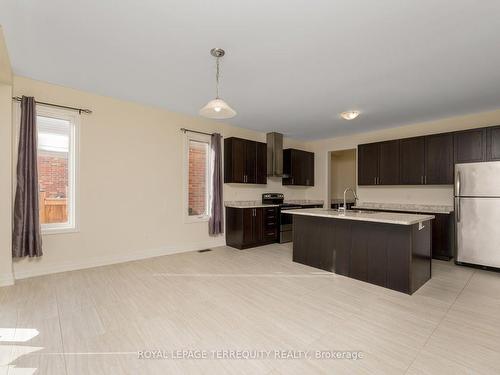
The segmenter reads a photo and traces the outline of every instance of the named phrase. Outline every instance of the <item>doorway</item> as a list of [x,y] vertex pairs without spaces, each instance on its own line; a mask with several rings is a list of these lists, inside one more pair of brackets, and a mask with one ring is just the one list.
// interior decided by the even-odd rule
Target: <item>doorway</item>
[[[330,162],[329,179],[331,208],[338,208],[343,205],[343,193],[346,188],[351,188],[356,191],[357,187],[356,182],[356,149],[346,149],[348,150],[332,151],[330,153]],[[355,203],[351,192],[347,197],[348,209]]]

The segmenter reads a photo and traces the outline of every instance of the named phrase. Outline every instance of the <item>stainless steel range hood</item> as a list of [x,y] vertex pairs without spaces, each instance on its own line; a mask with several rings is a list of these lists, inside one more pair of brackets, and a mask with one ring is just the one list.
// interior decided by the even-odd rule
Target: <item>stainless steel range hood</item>
[[267,133],[267,176],[282,177],[283,175],[283,134],[274,132],[270,132],[272,133]]

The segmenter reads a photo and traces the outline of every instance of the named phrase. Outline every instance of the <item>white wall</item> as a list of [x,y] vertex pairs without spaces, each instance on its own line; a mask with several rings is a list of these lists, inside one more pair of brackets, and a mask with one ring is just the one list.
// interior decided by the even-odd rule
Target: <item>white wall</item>
[[[79,213],[80,233],[49,235],[43,237],[44,255],[39,259],[24,259],[13,262],[16,278],[157,255],[225,244],[224,237],[213,238],[208,237],[208,223],[184,224],[183,219],[183,134],[179,129],[183,127],[209,132],[218,131],[225,137],[236,136],[265,142],[265,134],[237,128],[224,124],[178,114],[159,109],[91,94],[20,77],[14,77],[14,95],[33,95],[37,100],[89,108],[95,111],[90,115],[82,115],[80,137],[80,208]],[[255,186],[231,184],[224,185],[224,200],[260,199],[263,192],[284,192],[288,198],[304,199],[308,188],[294,188],[282,187],[280,179],[270,179],[267,186]],[[285,138],[285,147],[302,145]]]
[[12,253],[11,249],[12,233],[12,210],[11,201],[12,193],[11,189],[12,185],[11,161],[12,145],[11,129],[12,89],[12,73],[8,54],[3,35],[3,31],[0,25],[0,286],[13,284],[12,267]]
[[[481,113],[404,126],[342,137],[333,138],[307,143],[307,147],[315,152],[315,186],[306,192],[307,199],[328,199],[329,183],[328,179],[330,151],[342,150],[356,148],[358,144],[432,134],[500,124],[500,110],[489,112]],[[370,202],[438,204],[453,205],[453,186],[411,186],[407,187],[397,186],[385,186],[363,187],[358,186],[358,195],[361,201]]]
[[11,154],[12,150],[11,145],[11,127],[12,89],[10,85],[0,84],[0,286],[5,285],[13,284],[12,271],[12,253],[11,249],[12,233],[12,208],[11,204],[12,200],[11,159]]

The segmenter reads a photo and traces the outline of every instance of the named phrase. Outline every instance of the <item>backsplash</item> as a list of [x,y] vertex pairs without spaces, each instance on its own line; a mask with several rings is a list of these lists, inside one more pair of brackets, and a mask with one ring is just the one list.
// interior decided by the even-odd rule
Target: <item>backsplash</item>
[[441,205],[453,205],[453,186],[448,185],[444,186],[380,186],[366,187],[358,186],[357,190],[360,201],[380,203],[403,203],[418,204]]
[[299,186],[283,186],[282,183],[281,178],[277,177],[268,177],[266,185],[240,184],[224,184],[224,201],[258,200],[260,201],[262,193],[282,193],[285,195],[285,199],[305,199],[306,191],[311,188]]

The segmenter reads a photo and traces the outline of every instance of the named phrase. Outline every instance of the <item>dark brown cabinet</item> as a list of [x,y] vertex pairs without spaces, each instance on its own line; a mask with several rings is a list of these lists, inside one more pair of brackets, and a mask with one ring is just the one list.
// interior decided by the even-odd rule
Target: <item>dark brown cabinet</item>
[[453,184],[453,138],[452,134],[438,134],[425,137],[425,169],[424,184]]
[[380,143],[379,157],[379,168],[378,185],[396,185],[400,183],[400,172],[399,168],[400,158],[400,143],[398,139],[394,141],[388,141]]
[[454,164],[461,163],[492,161],[500,161],[500,126],[483,128],[396,140],[367,144],[358,145],[358,185],[438,185],[443,184],[452,185],[454,180]]
[[483,162],[486,158],[486,141],[487,131],[483,127],[482,129],[476,129],[463,131],[454,133],[454,163]]
[[500,161],[500,126],[488,128],[487,137],[487,161]]
[[265,143],[238,138],[231,137],[224,140],[224,183],[242,183],[263,184],[267,184],[267,147]]
[[453,184],[453,138],[451,134],[439,134],[428,136],[411,138],[360,145],[358,147],[358,185],[410,185],[433,184]]
[[400,151],[399,140],[360,145],[358,147],[358,185],[398,185],[400,180],[399,163]]
[[314,153],[296,149],[285,149],[283,152],[283,172],[284,176],[282,180],[282,185],[314,186]]
[[379,143],[374,143],[372,144],[364,144],[358,146],[358,185],[376,185],[378,177],[379,153]]
[[273,207],[240,208],[230,207],[226,207],[226,241],[227,245],[235,248],[242,249],[263,245],[269,243],[276,242],[278,238],[277,215],[277,208]]
[[259,142],[255,142],[256,144],[256,184],[267,184],[267,147],[266,143]]
[[413,185],[424,184],[425,172],[425,137],[417,137],[400,140],[400,183],[403,185]]
[[432,222],[432,256],[437,259],[444,260],[450,260],[453,256],[455,239],[454,222],[454,213],[444,214],[432,213],[436,217]]

